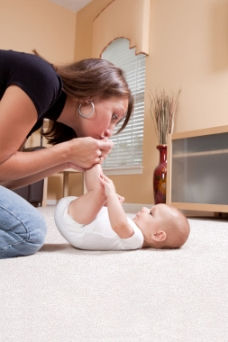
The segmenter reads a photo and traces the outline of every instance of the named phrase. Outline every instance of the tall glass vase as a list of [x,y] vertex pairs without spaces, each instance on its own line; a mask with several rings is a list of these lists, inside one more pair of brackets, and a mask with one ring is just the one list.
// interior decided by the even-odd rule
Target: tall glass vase
[[157,148],[159,150],[160,156],[159,165],[155,168],[153,177],[154,197],[155,204],[162,203],[166,203],[166,186],[167,166],[167,145],[158,145]]

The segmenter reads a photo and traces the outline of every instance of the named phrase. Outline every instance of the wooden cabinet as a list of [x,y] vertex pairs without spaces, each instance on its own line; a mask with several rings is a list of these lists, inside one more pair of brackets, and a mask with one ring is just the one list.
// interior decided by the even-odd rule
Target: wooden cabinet
[[172,205],[180,209],[191,210],[209,211],[214,212],[228,212],[228,126],[222,126],[213,128],[173,134],[169,137],[168,150],[168,164],[167,187],[167,203]]

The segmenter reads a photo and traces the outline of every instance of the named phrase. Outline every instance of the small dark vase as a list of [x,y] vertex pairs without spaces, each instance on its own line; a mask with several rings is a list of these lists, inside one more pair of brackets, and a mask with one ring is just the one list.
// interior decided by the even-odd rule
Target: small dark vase
[[160,160],[159,165],[155,168],[153,177],[154,197],[155,204],[162,203],[166,203],[166,186],[167,166],[167,145],[158,145],[157,148],[159,150],[160,154]]

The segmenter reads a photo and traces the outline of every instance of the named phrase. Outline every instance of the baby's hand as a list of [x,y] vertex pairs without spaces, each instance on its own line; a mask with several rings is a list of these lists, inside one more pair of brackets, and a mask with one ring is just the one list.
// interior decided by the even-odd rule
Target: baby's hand
[[117,194],[119,200],[121,204],[125,201],[125,197],[121,196],[122,195]]
[[109,178],[103,174],[100,175],[100,180],[102,184],[104,187],[105,191],[105,195],[108,196],[114,193],[116,193],[115,187],[114,184],[110,178]]
[[[121,204],[125,201],[125,197],[122,196],[117,193],[116,194]],[[107,201],[105,201],[104,206],[107,206]],[[106,196],[107,196],[107,195],[106,194]]]

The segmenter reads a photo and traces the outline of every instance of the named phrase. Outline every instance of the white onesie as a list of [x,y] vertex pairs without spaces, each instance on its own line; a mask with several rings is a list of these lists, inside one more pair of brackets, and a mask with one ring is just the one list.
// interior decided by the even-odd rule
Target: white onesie
[[108,211],[106,207],[102,207],[95,219],[89,224],[85,225],[77,223],[68,213],[69,203],[78,197],[70,196],[61,199],[57,205],[54,216],[57,227],[63,236],[70,244],[79,249],[94,250],[129,250],[142,248],[144,240],[143,234],[134,222],[134,221],[127,217],[129,223],[134,230],[134,234],[129,238],[120,238],[113,230],[111,226],[108,214]]

